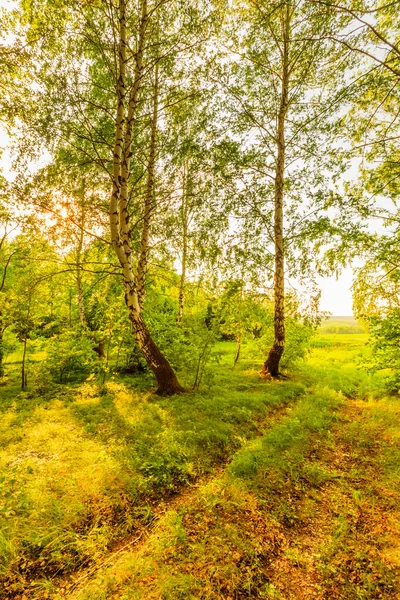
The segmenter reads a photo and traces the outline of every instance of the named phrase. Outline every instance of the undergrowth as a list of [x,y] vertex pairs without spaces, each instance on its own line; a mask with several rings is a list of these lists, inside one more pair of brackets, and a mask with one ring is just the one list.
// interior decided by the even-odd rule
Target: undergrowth
[[[290,402],[305,390],[296,380],[277,385],[262,381],[246,362],[234,374],[222,361],[213,390],[189,393],[169,399],[163,399],[119,381],[111,381],[102,386],[89,382],[75,387],[59,386],[44,396],[20,393],[9,398],[2,406],[0,468],[3,475],[0,481],[0,573],[9,597],[24,593],[29,586],[41,598],[53,579],[65,575],[80,567],[94,563],[107,553],[115,541],[135,532],[152,520],[155,507],[160,500],[175,494],[184,486],[207,474],[230,457],[246,440],[257,435],[271,411]],[[230,364],[231,358],[227,353],[226,364]]]
[[[233,344],[221,344],[222,360],[215,374],[214,388],[165,400],[124,380],[112,381],[101,387],[89,382],[79,387],[59,388],[55,397],[10,396],[3,406],[1,466],[9,469],[1,484],[2,503],[0,548],[3,556],[2,571],[8,597],[98,600],[256,599],[305,600],[396,598],[400,531],[398,507],[400,417],[397,398],[382,398],[382,382],[362,370],[358,360],[367,355],[358,336],[347,345],[316,346],[307,363],[300,364],[287,382],[265,382],[251,368],[254,358],[244,358],[235,372],[229,368]],[[138,543],[113,555],[117,541],[140,539]],[[168,509],[160,514],[161,500]],[[247,357],[254,356],[250,346]]]

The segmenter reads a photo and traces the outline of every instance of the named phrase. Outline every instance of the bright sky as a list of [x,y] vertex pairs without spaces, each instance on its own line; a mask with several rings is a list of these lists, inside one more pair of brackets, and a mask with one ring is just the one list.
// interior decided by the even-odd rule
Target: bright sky
[[337,280],[333,277],[325,278],[319,278],[319,284],[322,291],[321,300],[321,310],[327,311],[331,312],[334,316],[350,316],[353,314],[352,307],[352,297],[351,288],[353,277],[353,270],[350,268],[345,268]]

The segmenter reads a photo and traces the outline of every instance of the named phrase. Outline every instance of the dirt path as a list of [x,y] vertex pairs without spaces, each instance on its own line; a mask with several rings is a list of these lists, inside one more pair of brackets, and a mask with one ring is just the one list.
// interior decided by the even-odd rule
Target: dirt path
[[[290,524],[284,520],[275,526],[257,500],[250,496],[238,510],[222,512],[222,530],[215,513],[219,511],[218,502],[204,508],[199,498],[206,488],[214,485],[214,494],[221,494],[221,506],[227,493],[224,481],[227,465],[222,465],[213,473],[171,498],[160,502],[155,508],[155,518],[150,526],[131,539],[121,541],[104,561],[93,568],[82,571],[65,585],[65,591],[57,596],[100,599],[100,592],[90,591],[92,582],[97,581],[97,590],[110,586],[109,598],[120,598],[125,585],[132,591],[125,598],[207,598],[241,600],[248,598],[267,598],[283,600],[356,600],[400,599],[400,490],[390,467],[400,455],[399,445],[400,419],[399,407],[394,403],[385,404],[348,400],[339,411],[338,420],[326,439],[316,438],[306,457],[306,466],[321,478],[312,485],[306,480],[297,481],[282,500],[290,503],[295,519]],[[224,553],[237,564],[239,576],[245,577],[244,569],[257,571],[248,587],[237,584],[234,596],[221,582],[205,595],[195,591],[186,596],[172,588],[170,592],[160,592],[159,583],[176,573],[201,580],[204,569],[218,569],[218,563],[225,560]],[[153,554],[165,520],[173,514],[186,516],[183,522],[192,550],[202,544],[201,556],[188,558],[183,542],[172,542],[172,546],[158,555]],[[261,553],[256,567],[243,560],[243,553],[228,545],[238,532],[250,541],[257,537],[271,548]],[[134,575],[130,585],[130,571],[137,562],[144,559],[164,565],[150,568],[151,576]],[[274,414],[265,433],[277,426],[288,413],[288,408],[279,408]],[[209,543],[216,543],[209,556],[203,556]],[[145,591],[135,596],[135,580]],[[228,537],[225,543],[221,536],[226,529]]]
[[[395,442],[381,424],[377,424],[381,437],[373,437],[375,427],[368,433],[371,409],[363,401],[349,400],[341,412],[340,420],[333,432],[334,444],[325,447],[317,454],[308,459],[327,471],[331,477],[317,492],[309,489],[298,501],[298,512],[306,516],[302,524],[286,531],[287,537],[278,556],[268,568],[268,576],[272,584],[278,589],[285,600],[375,599],[382,598],[400,599],[400,489],[396,489],[384,477],[384,461],[382,444],[386,441],[391,445]],[[397,413],[396,408],[391,407],[386,414]]]

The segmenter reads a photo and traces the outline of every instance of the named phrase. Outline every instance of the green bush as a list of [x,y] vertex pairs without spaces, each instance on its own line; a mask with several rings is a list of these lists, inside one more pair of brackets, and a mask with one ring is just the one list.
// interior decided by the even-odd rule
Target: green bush
[[[281,360],[281,368],[286,369],[290,368],[298,361],[305,358],[310,349],[312,336],[315,334],[315,329],[311,326],[294,317],[288,317],[286,320],[286,340],[284,353]],[[274,335],[273,322],[263,329],[264,333],[257,341],[257,345],[264,357],[268,351],[272,346],[274,339]]]
[[207,310],[188,310],[180,327],[176,321],[176,307],[167,300],[161,302],[150,295],[147,306],[150,313],[146,319],[156,343],[177,372],[182,372],[187,380],[187,384],[194,389],[198,389],[203,384],[210,385],[213,381],[214,366],[220,355],[214,349],[216,338],[215,329],[217,325],[209,324],[207,317]]
[[384,317],[371,317],[367,320],[370,327],[370,343],[372,351],[368,363],[364,365],[370,372],[385,371],[385,381],[388,391],[395,392],[400,392],[400,309],[393,309]]
[[96,356],[93,350],[93,341],[82,335],[76,334],[72,332],[67,332],[52,337],[47,347],[47,357],[44,363],[44,372],[47,371],[53,380],[59,383],[64,383],[68,381],[80,379],[89,374],[94,368],[96,364]]

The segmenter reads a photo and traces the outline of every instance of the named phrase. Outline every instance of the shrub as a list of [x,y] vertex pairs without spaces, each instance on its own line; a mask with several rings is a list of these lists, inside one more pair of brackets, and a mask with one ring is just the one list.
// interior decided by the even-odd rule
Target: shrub
[[[284,353],[282,357],[281,364],[282,368],[290,368],[298,361],[305,357],[310,348],[312,338],[315,332],[314,327],[294,317],[288,317],[286,320],[286,341]],[[257,341],[257,345],[264,357],[272,345],[274,340],[274,333],[272,322],[269,326],[264,328],[264,333]]]
[[214,351],[217,324],[214,319],[209,319],[209,309],[188,311],[179,327],[176,321],[176,313],[173,307],[166,301],[162,305],[152,302],[153,313],[147,317],[148,323],[152,333],[160,349],[165,355],[175,370],[184,373],[187,377],[189,385],[195,389],[199,388],[201,384],[210,385],[213,380],[214,364],[219,360],[219,354]]
[[48,344],[47,351],[48,356],[44,363],[44,368],[47,369],[53,380],[62,383],[72,380],[79,379],[89,374],[93,369],[96,363],[96,356],[93,350],[93,342],[83,335],[77,335],[72,332],[67,332],[53,337]]
[[385,374],[386,386],[389,391],[396,392],[400,392],[400,356],[399,351],[400,329],[400,309],[393,309],[384,317],[371,317],[367,319],[370,327],[370,343],[372,351],[368,364],[364,365],[369,371],[375,373],[378,371],[387,370]]

